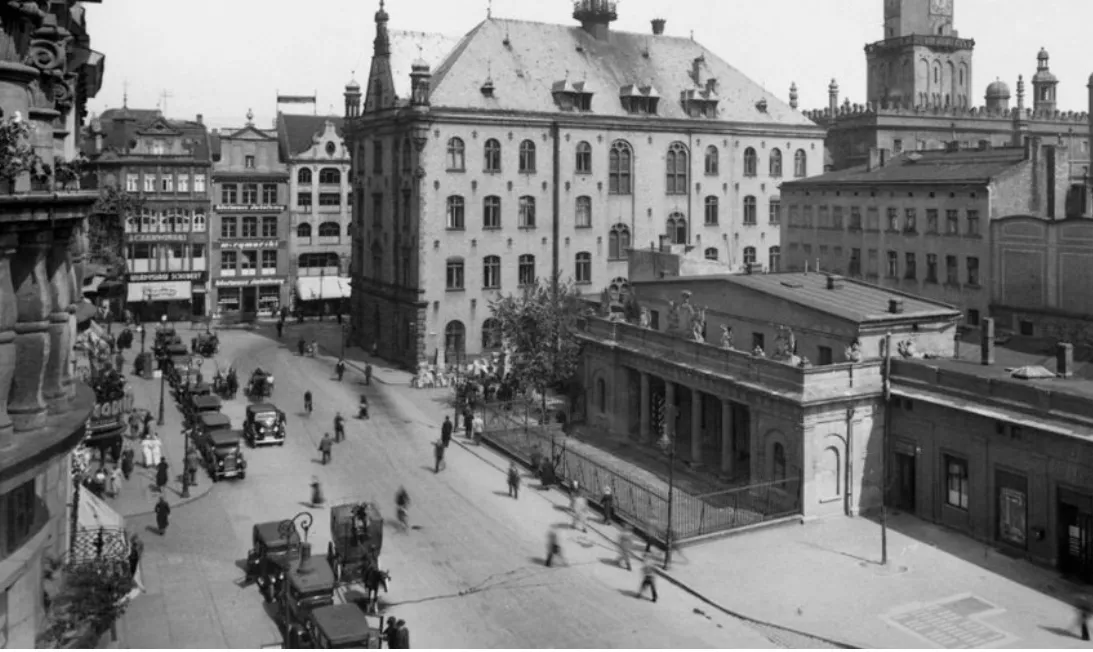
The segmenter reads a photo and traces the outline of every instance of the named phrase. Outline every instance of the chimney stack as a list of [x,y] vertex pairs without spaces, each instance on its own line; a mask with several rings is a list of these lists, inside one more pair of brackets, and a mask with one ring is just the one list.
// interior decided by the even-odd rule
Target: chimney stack
[[900,298],[889,298],[888,312],[892,314],[902,314],[904,311],[904,301]]
[[841,289],[844,285],[844,281],[842,276],[829,274],[826,277],[826,286],[828,290],[834,290]]
[[652,27],[652,31],[653,35],[663,35],[665,27],[666,20],[661,18],[651,20]]
[[992,365],[995,361],[995,323],[993,318],[983,318],[981,325],[981,365]]
[[833,118],[838,114],[838,109],[839,87],[834,77],[829,85],[829,105],[828,109],[831,117]]
[[1073,374],[1074,359],[1073,346],[1071,343],[1061,342],[1056,344],[1056,373],[1059,378],[1070,378]]

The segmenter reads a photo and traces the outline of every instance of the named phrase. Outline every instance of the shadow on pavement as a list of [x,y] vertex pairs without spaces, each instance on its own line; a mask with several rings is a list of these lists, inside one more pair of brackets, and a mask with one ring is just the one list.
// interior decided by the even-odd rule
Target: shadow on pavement
[[1039,625],[1040,629],[1064,638],[1073,638],[1080,639],[1080,635],[1071,630],[1055,626]]

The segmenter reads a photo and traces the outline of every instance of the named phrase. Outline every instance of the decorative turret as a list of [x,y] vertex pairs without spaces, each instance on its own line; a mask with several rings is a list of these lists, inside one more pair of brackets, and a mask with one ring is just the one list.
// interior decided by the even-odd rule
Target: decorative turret
[[390,56],[390,43],[387,25],[389,18],[384,6],[384,0],[380,0],[379,10],[375,13],[375,20],[377,27],[374,42],[374,54],[377,56]]
[[606,41],[609,36],[609,24],[617,19],[617,4],[615,0],[575,0],[573,17],[581,23],[583,29],[597,39]]
[[789,104],[792,109],[798,109],[798,89],[795,82],[791,82],[791,85],[789,93]]
[[344,99],[345,97],[345,118],[354,118],[360,116],[361,100],[362,95],[360,85],[355,79],[351,79],[349,83],[345,86]]
[[838,103],[839,93],[839,87],[834,77],[829,85],[829,111],[831,116],[834,117],[838,112],[839,107]]
[[430,65],[420,57],[411,64],[411,106],[416,107],[428,107],[431,82],[431,74]]
[[245,123],[247,127],[254,127],[254,114],[252,109],[248,108],[246,115],[246,123]]
[[1057,78],[1049,69],[1049,54],[1043,47],[1038,54],[1037,72],[1032,79],[1034,98],[1034,112],[1039,113],[1043,112],[1054,113],[1056,106],[1056,89],[1058,82]]
[[1014,124],[1013,137],[1011,145],[1017,147],[1024,146],[1029,128],[1024,101],[1025,85],[1022,75],[1019,75],[1017,85],[1017,106],[1015,111],[1013,120]]
[[986,108],[990,111],[1009,111],[1009,102],[1011,97],[1010,90],[1007,84],[996,78],[996,81],[990,84],[987,88],[985,96],[985,100]]
[[1019,75],[1017,85],[1017,109],[1019,113],[1023,113],[1025,108],[1024,100],[1025,90],[1025,84],[1023,80],[1023,75]]

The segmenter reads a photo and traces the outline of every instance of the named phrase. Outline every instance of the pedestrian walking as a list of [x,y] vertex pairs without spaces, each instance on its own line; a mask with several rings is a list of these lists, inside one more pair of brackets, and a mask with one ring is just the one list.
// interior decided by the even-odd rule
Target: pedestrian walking
[[341,311],[339,309],[336,314],[337,321],[338,325],[342,325],[343,323],[343,316]]
[[165,497],[161,495],[154,509],[159,533],[161,536],[164,535],[169,523],[169,516],[171,512],[171,508]]
[[469,406],[464,408],[463,414],[463,418],[465,434],[466,439],[470,440],[473,436],[473,424],[474,416],[472,411]]
[[604,524],[611,524],[614,519],[614,498],[612,490],[610,486],[605,486],[603,492],[601,503],[604,519]]
[[620,556],[617,563],[628,571],[632,571],[631,558],[631,553],[630,549],[632,544],[632,539],[630,531],[628,527],[624,527],[620,532],[618,540],[618,544]]
[[404,620],[401,619],[396,622],[397,632],[396,638],[398,645],[398,649],[411,649],[410,640],[410,634],[408,629]]
[[339,360],[336,364],[335,370],[337,375],[338,381],[341,382],[343,378],[346,368],[346,364],[344,360]]
[[1090,641],[1089,624],[1090,617],[1093,617],[1093,607],[1087,597],[1079,599],[1076,606],[1077,616],[1077,626],[1080,636],[1083,641]]
[[344,418],[339,411],[336,415],[334,420],[335,438],[335,443],[340,442],[345,440]]
[[572,529],[575,530],[579,529],[583,532],[587,532],[586,518],[585,514],[586,506],[586,501],[583,495],[580,494],[578,483],[574,481],[571,495]]
[[451,439],[453,429],[453,425],[449,416],[445,416],[445,420],[442,426],[441,438],[446,449],[448,447]]
[[395,617],[388,617],[386,626],[383,631],[383,637],[387,644],[388,649],[398,649],[398,642],[397,637],[398,629]]
[[642,597],[647,586],[651,592],[651,598],[654,603],[657,602],[658,596],[655,582],[656,572],[651,556],[647,554],[642,557],[642,567],[643,579],[636,596],[639,600]]
[[445,448],[443,443],[440,439],[433,443],[435,462],[434,473],[439,473],[442,465],[446,468],[446,465],[444,461],[444,454]]
[[484,432],[484,421],[480,415],[476,415],[473,419],[473,430],[474,440],[476,444],[481,444],[481,438]]
[[331,461],[331,456],[333,441],[329,433],[325,433],[320,442],[318,449],[321,453],[321,461],[324,466]]
[[552,526],[548,531],[547,546],[547,555],[545,562],[545,567],[551,567],[555,557],[561,557],[568,567],[568,562],[562,550],[559,537],[556,528]]
[[165,486],[168,482],[169,475],[168,474],[169,465],[165,457],[162,457],[157,465],[156,480],[157,491],[162,493]]
[[366,363],[365,368],[365,386],[370,385],[371,380],[373,371],[371,363]]
[[306,344],[305,339],[301,337],[298,341],[298,345],[297,346],[299,354],[301,357],[305,355],[306,349]]
[[320,482],[317,476],[313,476],[310,486],[311,490],[311,505],[314,507],[320,507],[324,504],[325,500]]
[[507,479],[508,483],[509,495],[516,499],[518,499],[520,480],[520,475],[514,460],[510,462]]
[[306,390],[304,396],[304,406],[305,410],[308,415],[313,411],[313,401],[312,394],[310,390]]
[[137,533],[133,533],[130,538],[129,547],[128,564],[129,562],[130,575],[134,583],[143,590],[143,586],[138,575],[140,564],[144,550],[144,544]]
[[201,465],[202,459],[196,449],[191,447],[187,457],[187,471],[189,475],[189,485],[194,487],[198,486],[196,481],[199,469]]
[[277,322],[276,327],[278,339],[281,339],[283,335],[284,323],[283,318]]
[[120,490],[121,482],[121,472],[119,468],[115,466],[107,475],[106,482],[106,494],[112,498],[117,496]]
[[125,480],[129,479],[134,468],[134,460],[135,452],[131,445],[127,445],[122,454],[121,469]]

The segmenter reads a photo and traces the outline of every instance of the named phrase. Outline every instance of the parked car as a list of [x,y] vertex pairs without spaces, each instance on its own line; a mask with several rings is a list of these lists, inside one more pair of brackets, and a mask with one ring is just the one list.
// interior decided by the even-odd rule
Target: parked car
[[229,477],[245,478],[246,464],[242,451],[240,432],[232,430],[230,418],[220,412],[207,412],[198,416],[197,423],[196,441],[211,477],[214,481]]
[[283,446],[286,438],[286,414],[272,403],[259,403],[247,406],[243,431],[245,437],[251,446],[268,445],[274,445]]

